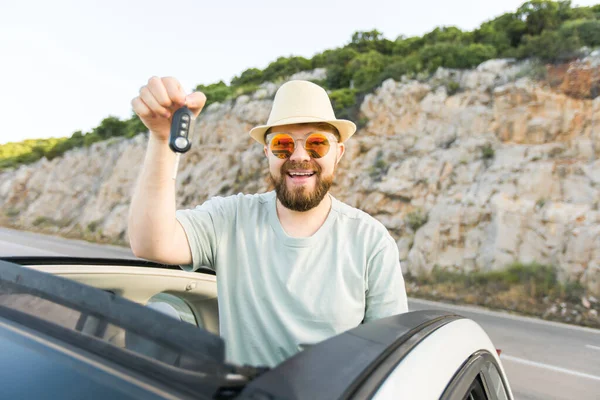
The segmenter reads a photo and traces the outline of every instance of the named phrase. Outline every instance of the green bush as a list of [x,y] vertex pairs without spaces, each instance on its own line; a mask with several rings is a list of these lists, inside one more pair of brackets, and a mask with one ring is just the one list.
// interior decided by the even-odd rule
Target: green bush
[[46,225],[50,223],[52,223],[52,221],[50,218],[42,216],[39,216],[32,222],[33,226],[37,226],[35,227]]
[[263,81],[274,81],[294,74],[298,72],[309,70],[313,67],[311,61],[303,57],[296,57],[287,58],[283,57],[278,58],[277,60],[269,64],[262,74]]
[[376,30],[370,31],[361,31],[355,32],[352,36],[350,44],[348,46],[360,53],[365,53],[374,51],[384,55],[390,55],[393,53],[394,43],[387,39],[383,38],[382,33]]
[[207,99],[205,105],[205,107],[217,102],[221,103],[230,98],[233,93],[233,89],[222,81],[218,81],[220,82],[208,85],[198,85],[194,90],[204,93]]
[[407,214],[405,220],[408,226],[415,232],[421,227],[426,224],[428,219],[427,215],[420,210],[416,210]]
[[580,55],[579,51],[582,46],[581,42],[575,31],[544,31],[540,36],[524,36],[522,45],[517,50],[519,57],[524,58],[534,56],[545,62],[549,62],[553,63],[571,60],[576,58]]
[[416,55],[412,55],[407,57],[401,58],[397,58],[394,62],[389,64],[385,67],[380,75],[379,81],[382,82],[385,80],[390,78],[396,81],[400,81],[402,77],[406,75],[410,76],[418,72],[422,69],[421,59]]
[[453,26],[447,27],[439,27],[428,33],[423,36],[424,42],[428,44],[432,44],[445,42],[457,44],[462,44],[467,45],[473,42],[474,33],[468,32],[464,32],[458,28]]
[[121,137],[126,135],[128,131],[127,123],[114,116],[109,116],[101,121],[100,125],[96,127],[92,130],[92,134],[96,135],[101,139],[107,139],[113,137]]
[[5,216],[6,216],[10,218],[14,217],[20,214],[20,210],[19,210],[15,208],[9,208],[4,211]]
[[476,29],[473,33],[473,38],[474,42],[479,43],[485,45],[491,46],[496,49],[497,54],[503,56],[507,50],[511,48],[511,40],[508,35],[506,31],[500,31],[496,30],[492,24],[488,23],[484,23],[480,28]]
[[592,47],[600,46],[600,21],[596,20],[577,20],[565,22],[560,28],[559,34],[564,37],[572,37],[576,36],[579,40],[580,44]]
[[409,38],[399,37],[394,43],[392,54],[396,56],[404,57],[412,54],[422,48],[425,43],[424,39],[420,37],[411,37]]
[[494,158],[495,154],[495,152],[491,144],[485,144],[481,149],[482,154],[482,158],[488,160],[486,159],[490,159]]
[[333,65],[327,68],[326,86],[331,89],[341,89],[346,88],[350,85],[351,77],[350,72],[345,66],[337,65]]
[[496,50],[493,46],[477,43],[469,44],[469,45],[446,43],[439,43],[431,45],[427,45],[420,50],[419,55],[424,69],[432,73],[440,67],[451,68],[459,68],[461,69],[474,67],[487,60],[494,58],[496,55]]
[[556,270],[554,267],[537,263],[532,263],[524,264],[519,262],[508,265],[505,269],[484,272],[478,271],[469,272],[459,271],[452,271],[435,265],[430,276],[421,277],[423,282],[432,283],[447,283],[460,284],[467,287],[476,286],[496,285],[503,289],[509,288],[510,286],[520,284],[525,285],[530,295],[534,297],[541,297],[552,294],[557,295],[574,295],[581,286],[575,282],[564,286],[558,282]]
[[141,133],[149,132],[147,128],[136,114],[133,114],[129,120],[125,121],[126,125],[126,132],[125,136],[129,138],[133,137]]
[[102,221],[100,220],[97,220],[90,222],[87,227],[88,231],[91,232],[95,232]]
[[360,54],[351,61],[348,66],[349,72],[356,88],[362,88],[369,86],[377,79],[383,70],[386,64],[386,57],[380,53],[374,50],[372,50],[367,53]]
[[239,77],[234,77],[231,82],[231,86],[239,86],[243,85],[252,84],[259,85],[264,81],[263,76],[263,71],[256,68],[246,69]]
[[353,89],[339,89],[330,93],[329,96],[332,102],[336,114],[341,113],[343,110],[356,105],[357,97],[356,99],[357,90]]
[[331,50],[327,50],[314,56],[312,60],[312,68],[320,68],[324,67],[328,69],[333,66],[339,66],[345,68],[347,64],[360,53],[354,49],[350,47],[344,47]]
[[447,95],[451,96],[455,94],[459,91],[460,87],[460,84],[457,82],[453,81],[449,81],[446,84]]

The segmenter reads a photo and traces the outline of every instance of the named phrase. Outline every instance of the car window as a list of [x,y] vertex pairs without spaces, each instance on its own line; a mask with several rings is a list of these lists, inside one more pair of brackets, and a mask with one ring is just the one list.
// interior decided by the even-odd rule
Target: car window
[[485,366],[488,373],[489,378],[486,382],[489,390],[494,392],[498,400],[506,400],[508,399],[504,385],[497,368],[493,363],[489,363]]
[[170,364],[174,364],[179,355],[177,351],[164,344],[150,339],[109,322],[102,315],[95,315],[42,296],[34,292],[29,292],[21,287],[4,282],[0,282],[0,307],[3,312],[24,320],[18,321],[24,323],[34,323],[37,319],[52,325],[43,325],[50,329],[54,326],[59,326],[71,332],[98,339],[117,347],[143,355]]
[[463,399],[466,400],[488,400],[488,398],[482,384],[482,379],[480,375],[477,376],[469,388]]

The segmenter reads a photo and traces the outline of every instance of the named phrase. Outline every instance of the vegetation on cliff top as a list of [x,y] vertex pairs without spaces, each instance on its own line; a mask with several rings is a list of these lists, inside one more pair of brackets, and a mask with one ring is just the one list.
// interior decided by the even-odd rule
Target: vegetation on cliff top
[[[223,82],[199,85],[195,88],[207,94],[208,104],[233,99],[242,94],[253,92],[264,82],[278,82],[297,72],[326,67],[326,79],[317,83],[328,89],[338,117],[358,120],[358,106],[363,96],[389,78],[400,80],[404,75],[431,74],[439,67],[454,68],[471,68],[487,60],[495,58],[512,58],[521,59],[533,57],[547,63],[565,62],[579,57],[581,47],[600,47],[600,5],[589,7],[572,7],[570,1],[533,0],[525,3],[514,12],[505,14],[484,23],[472,31],[463,31],[455,27],[440,27],[420,37],[399,37],[394,40],[385,39],[377,30],[354,33],[349,43],[342,47],[323,51],[309,59],[297,56],[281,57],[271,63],[263,70],[251,68],[234,77],[229,85]],[[60,156],[70,149],[84,146],[113,137],[130,137],[146,130],[136,115],[125,121],[110,116],[103,120],[99,126],[86,133],[78,131],[67,138],[31,140],[0,145],[0,170],[36,161],[44,157],[50,159]]]

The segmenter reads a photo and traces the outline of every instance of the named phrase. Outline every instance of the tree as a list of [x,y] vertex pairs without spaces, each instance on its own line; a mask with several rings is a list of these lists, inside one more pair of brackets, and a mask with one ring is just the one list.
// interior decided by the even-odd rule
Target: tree
[[469,32],[464,32],[458,28],[453,26],[447,27],[439,27],[428,33],[423,36],[423,41],[428,44],[446,42],[461,44],[470,44],[473,40],[473,34]]
[[216,102],[223,102],[232,95],[233,91],[229,86],[222,81],[218,81],[220,82],[208,85],[198,85],[194,90],[204,93],[207,99],[205,105],[206,106]]
[[366,53],[374,50],[382,54],[391,55],[393,50],[393,42],[390,41],[382,37],[382,33],[376,30],[370,31],[358,31],[353,34],[349,46],[360,53]]
[[349,71],[345,66],[339,65],[335,65],[328,66],[327,71],[326,82],[326,87],[330,89],[337,89],[346,88],[350,85],[351,75]]
[[417,54],[412,55],[407,57],[394,57],[395,61],[387,65],[382,72],[379,78],[379,81],[382,82],[387,79],[391,78],[399,82],[404,75],[416,73],[422,69],[421,61]]
[[339,48],[331,50],[327,50],[322,53],[315,55],[312,60],[312,68],[316,68],[325,67],[329,68],[331,66],[340,66],[344,67],[353,59],[360,53],[352,47],[347,46],[345,47]]
[[570,1],[563,1],[557,2],[545,0],[533,0],[525,3],[518,9],[516,14],[521,20],[525,20],[526,29],[526,33],[530,35],[539,35],[545,30],[554,30],[558,28],[564,20],[569,19],[570,9]]
[[519,46],[521,39],[527,30],[526,23],[522,20],[520,15],[513,13],[507,13],[487,23],[482,24],[482,28],[489,24],[495,32],[503,32],[510,42],[510,46],[515,48]]
[[374,82],[383,70],[386,64],[386,57],[380,53],[374,50],[372,50],[367,53],[360,54],[348,64],[348,70],[352,77],[355,86],[359,88],[364,88],[373,84]]
[[127,132],[127,124],[116,117],[110,116],[101,121],[100,125],[92,130],[93,134],[98,136],[101,139],[107,139],[111,137],[125,136]]
[[126,121],[126,137],[130,138],[136,136],[137,134],[147,132],[148,130],[141,120],[137,115],[138,114],[133,113],[131,117]]
[[579,39],[582,45],[593,47],[600,46],[600,21],[596,20],[577,20],[573,21],[567,21],[559,29],[560,34],[565,37],[577,36]]
[[406,56],[422,48],[425,43],[424,39],[420,37],[414,37],[406,38],[402,37],[397,38],[394,44],[392,54],[399,56]]
[[473,38],[474,42],[494,47],[499,55],[501,55],[507,51],[511,46],[511,41],[509,37],[505,31],[497,31],[492,23],[484,23],[477,29],[473,33]]
[[558,62],[562,62],[574,59],[579,56],[579,50],[582,46],[579,38],[574,30],[570,32],[566,31],[544,31],[540,36],[532,36],[528,35],[524,36],[522,45],[518,49],[520,58],[525,58],[533,56],[539,58],[543,61],[553,63]]
[[263,79],[266,81],[274,81],[280,78],[286,77],[298,72],[303,71],[310,70],[312,65],[310,61],[303,57],[296,56],[287,58],[283,57],[278,58],[276,61],[271,63],[263,72]]
[[231,86],[236,86],[248,84],[259,84],[263,82],[263,71],[256,68],[251,68],[246,70],[238,77],[233,78],[231,82]]
[[476,43],[471,44],[467,46],[461,44],[441,43],[426,46],[418,53],[423,64],[423,68],[430,72],[435,71],[438,67],[455,68],[468,68],[473,67],[483,62],[496,56],[496,51],[494,47],[487,45]]

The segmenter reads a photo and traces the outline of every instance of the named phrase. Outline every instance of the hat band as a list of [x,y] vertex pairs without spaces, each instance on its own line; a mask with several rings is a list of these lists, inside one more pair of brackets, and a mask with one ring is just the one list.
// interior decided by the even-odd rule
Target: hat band
[[306,119],[322,121],[336,120],[336,118],[335,117],[331,118],[323,118],[312,116],[289,116],[291,117],[286,117],[273,122],[269,121],[267,123],[268,126],[271,126],[278,125],[280,122],[288,120],[295,120],[299,118],[306,118]]

